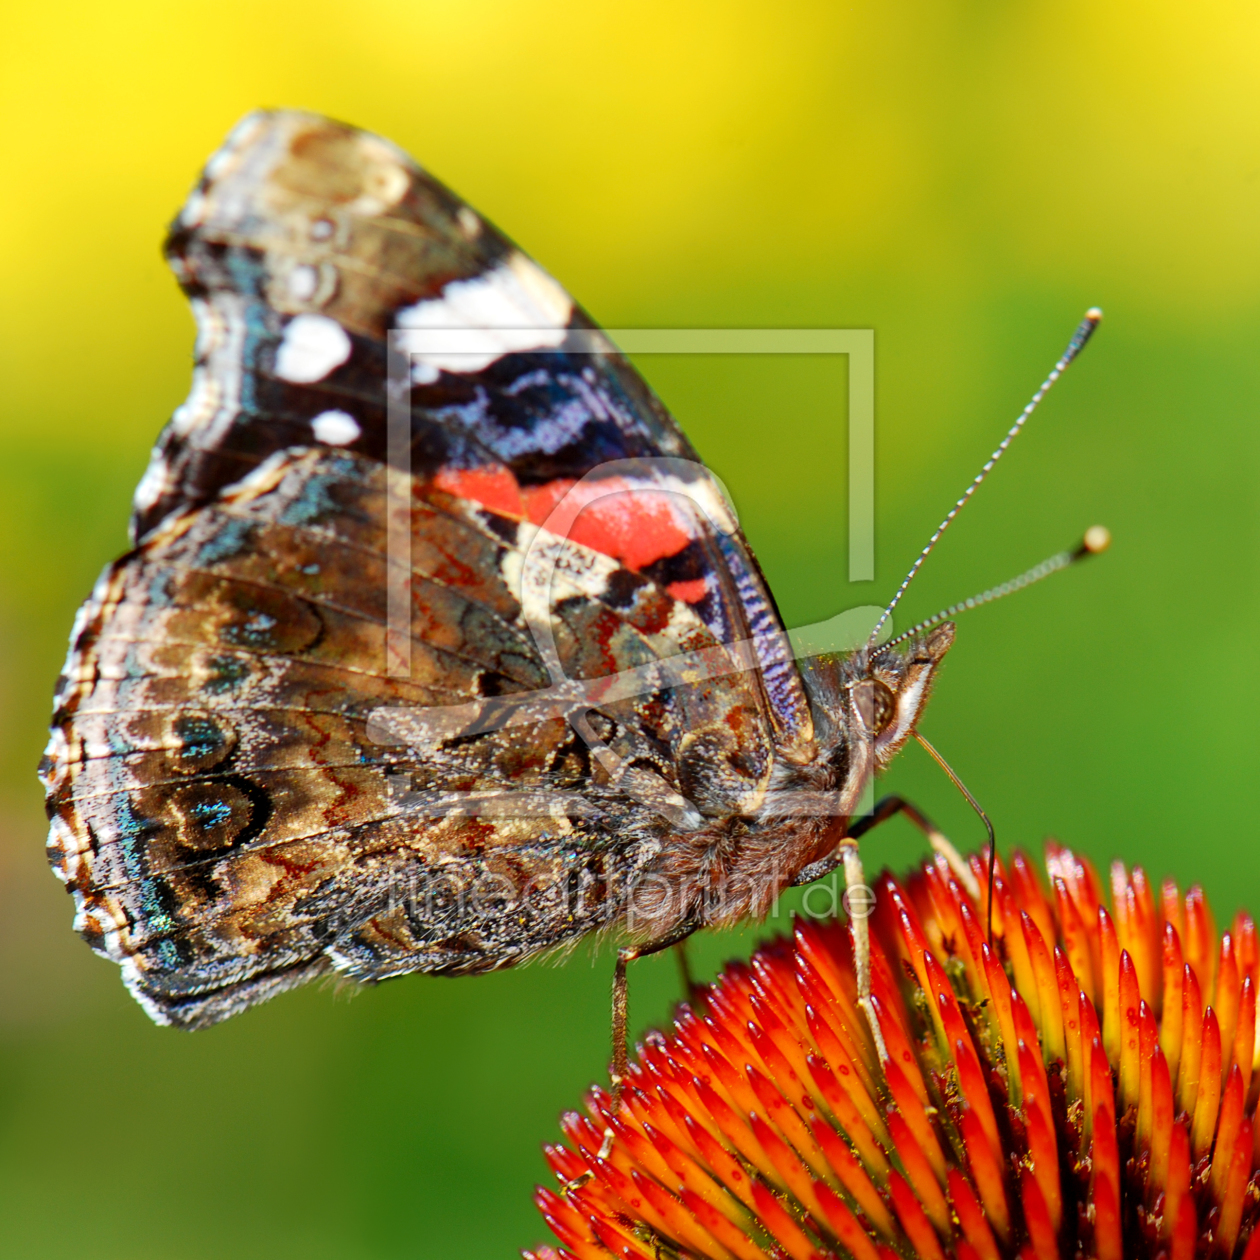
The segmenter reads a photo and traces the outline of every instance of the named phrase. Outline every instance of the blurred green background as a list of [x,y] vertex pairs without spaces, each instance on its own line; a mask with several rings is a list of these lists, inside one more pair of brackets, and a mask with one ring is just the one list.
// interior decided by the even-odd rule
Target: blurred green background
[[[192,321],[157,252],[164,229],[207,156],[244,111],[273,103],[317,109],[391,136],[521,243],[603,322],[615,326],[872,326],[877,344],[878,582],[847,585],[842,361],[649,358],[641,365],[730,488],[791,625],[885,598],[1093,302],[1108,312],[1100,333],[921,575],[900,624],[1015,573],[1104,521],[1116,534],[1110,555],[966,619],[923,726],[992,814],[1004,847],[1054,834],[1103,861],[1116,855],[1206,886],[1220,916],[1260,900],[1256,758],[1260,341],[1260,10],[1243,1],[989,4],[807,3],[430,0],[6,4],[0,53],[0,425],[0,1252],[20,1258],[503,1257],[545,1234],[529,1200],[556,1117],[606,1065],[608,956],[580,952],[562,965],[460,981],[405,978],[354,998],[306,989],[198,1035],[155,1028],[70,929],[71,903],[43,866],[41,796],[33,774],[72,615],[101,565],[122,548],[129,498],[156,432],[188,388]],[[889,778],[969,845],[980,828],[943,777],[912,747]],[[678,988],[669,958],[640,963],[632,980],[635,1024],[665,1019]],[[869,837],[866,862],[908,863],[922,843],[899,821]],[[704,967],[747,945],[748,934],[700,942]]]

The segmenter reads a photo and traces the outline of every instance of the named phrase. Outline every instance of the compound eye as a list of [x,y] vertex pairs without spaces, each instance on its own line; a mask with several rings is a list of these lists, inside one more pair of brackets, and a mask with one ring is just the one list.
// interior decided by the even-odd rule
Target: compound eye
[[854,685],[852,689],[853,701],[867,730],[873,734],[880,734],[896,719],[897,709],[895,696],[889,688],[877,680],[867,679]]

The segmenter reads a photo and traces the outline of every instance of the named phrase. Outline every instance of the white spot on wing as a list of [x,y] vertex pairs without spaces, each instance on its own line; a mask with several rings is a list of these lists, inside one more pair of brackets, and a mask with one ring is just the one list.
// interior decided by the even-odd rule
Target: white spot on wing
[[134,492],[133,499],[135,510],[139,512],[147,511],[172,487],[169,467],[160,451],[155,448],[144,473]]
[[213,182],[221,179],[237,160],[241,151],[247,148],[250,144],[267,125],[268,119],[265,111],[254,111],[243,118],[231,131],[221,147],[213,154],[204,167],[204,177]]
[[360,182],[360,194],[345,207],[352,213],[366,217],[382,215],[403,199],[410,184],[409,168],[413,165],[407,155],[389,142],[367,133],[360,132],[355,134],[356,156],[356,173]]
[[306,384],[322,380],[349,358],[352,348],[349,337],[337,321],[326,316],[313,314],[301,314],[292,319],[286,327],[283,340],[276,354],[275,374],[282,379],[294,383]]
[[201,223],[206,207],[206,199],[203,193],[195,189],[189,196],[181,213],[181,221],[185,226],[194,227]]
[[316,292],[319,280],[319,273],[315,267],[304,264],[294,268],[288,279],[288,285],[291,296],[298,301],[308,301]]
[[310,423],[315,437],[321,442],[333,445],[346,445],[358,439],[361,434],[361,427],[352,415],[340,410],[328,410],[317,415]]
[[397,312],[396,327],[409,333],[401,339],[404,348],[413,355],[413,365],[462,373],[478,372],[507,353],[543,349],[560,345],[565,338],[573,303],[561,287],[548,275],[520,253],[513,253],[507,261],[480,276],[447,284],[439,298],[423,301]]

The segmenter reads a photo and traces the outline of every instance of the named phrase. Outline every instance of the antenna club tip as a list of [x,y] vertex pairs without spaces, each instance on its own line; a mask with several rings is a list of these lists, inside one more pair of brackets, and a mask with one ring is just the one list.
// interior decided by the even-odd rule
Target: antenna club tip
[[1090,307],[1085,314],[1085,319],[1095,325],[1099,323],[1103,317],[1103,312],[1101,308],[1097,307]]
[[1090,554],[1097,554],[1106,550],[1110,545],[1112,540],[1110,531],[1102,525],[1096,525],[1089,528],[1085,533],[1082,544],[1083,550]]

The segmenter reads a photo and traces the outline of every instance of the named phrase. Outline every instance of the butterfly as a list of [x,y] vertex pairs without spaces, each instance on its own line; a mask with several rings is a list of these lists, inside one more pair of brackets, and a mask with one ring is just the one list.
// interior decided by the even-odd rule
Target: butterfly
[[198,1029],[327,972],[369,983],[412,972],[464,975],[506,967],[606,928],[635,941],[618,958],[624,1023],[624,962],[703,928],[765,913],[782,890],[840,865],[860,885],[856,817],[863,791],[913,734],[954,634],[947,620],[893,643],[798,658],[724,490],[643,380],[554,279],[396,147],[372,134],[305,112],[252,113],[212,158],[171,229],[164,250],[198,323],[192,391],[163,430],[133,501],[132,549],[105,570],[76,620],[44,761],[52,867],[76,899],[76,927],[157,1022]]

